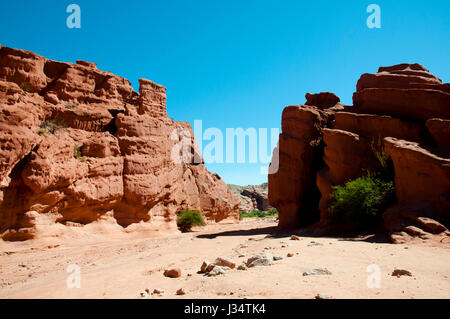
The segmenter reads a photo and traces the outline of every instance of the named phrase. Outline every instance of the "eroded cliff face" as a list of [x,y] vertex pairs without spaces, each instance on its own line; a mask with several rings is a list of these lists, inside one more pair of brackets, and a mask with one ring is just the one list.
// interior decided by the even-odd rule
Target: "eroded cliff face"
[[450,160],[449,156],[450,104],[450,84],[445,84],[419,64],[402,64],[389,67],[380,67],[377,74],[363,74],[359,80],[353,99],[354,107],[341,106],[338,99],[329,93],[307,94],[307,105],[289,106],[283,111],[279,150],[279,168],[276,173],[269,175],[269,201],[280,212],[280,228],[294,228],[315,223],[311,228],[317,233],[343,233],[342,225],[336,229],[330,222],[328,203],[333,186],[343,184],[362,175],[364,171],[377,171],[382,168],[373,151],[373,144],[380,141],[392,160],[394,168],[397,203],[384,214],[385,227],[389,232],[393,242],[404,242],[414,238],[427,239],[450,235],[447,229],[450,225]]
[[139,223],[149,230],[176,230],[176,213],[182,209],[200,210],[209,221],[238,220],[238,201],[218,175],[208,172],[204,164],[188,123],[174,121],[168,118],[166,110],[166,88],[151,81],[140,79],[139,94],[133,90],[129,81],[109,72],[99,71],[94,63],[79,61],[75,64],[52,61],[31,52],[0,46],[0,234],[4,240],[24,240],[41,235],[57,236],[48,232],[49,227],[57,225],[58,232],[64,232],[64,226],[82,226],[106,218],[125,228]]

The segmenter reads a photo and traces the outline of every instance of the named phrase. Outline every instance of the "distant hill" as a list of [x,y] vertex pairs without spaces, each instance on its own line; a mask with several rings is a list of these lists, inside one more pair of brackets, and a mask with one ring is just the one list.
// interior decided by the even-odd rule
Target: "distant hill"
[[240,200],[240,205],[239,210],[246,213],[250,212],[254,210],[259,210],[266,211],[273,207],[269,206],[268,195],[268,183],[264,183],[259,185],[254,185],[242,186],[231,184],[228,185],[231,190],[236,197]]

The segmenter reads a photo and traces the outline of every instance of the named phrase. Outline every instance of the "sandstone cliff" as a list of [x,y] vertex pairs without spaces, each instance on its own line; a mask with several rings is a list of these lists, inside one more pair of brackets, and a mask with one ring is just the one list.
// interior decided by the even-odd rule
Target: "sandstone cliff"
[[[139,94],[133,90],[129,81],[109,72],[99,71],[94,63],[79,61],[75,64],[52,61],[31,52],[0,46],[0,236],[6,240],[24,240],[41,235],[57,236],[48,229],[57,229],[56,233],[64,232],[64,226],[82,226],[106,218],[123,227],[140,224],[151,230],[176,230],[176,213],[182,209],[200,210],[208,220],[217,222],[226,219],[237,220],[239,202],[218,175],[208,172],[198,150],[189,124],[168,119],[166,108],[166,88],[151,81],[140,79]],[[183,145],[175,155],[183,157],[185,161],[174,161],[174,148],[181,140]],[[180,152],[188,147],[188,152]]]
[[372,148],[373,142],[379,139],[392,160],[394,168],[397,203],[382,215],[393,242],[403,242],[413,238],[426,239],[449,235],[447,228],[450,224],[450,142],[449,138],[450,122],[450,84],[445,84],[419,64],[401,64],[395,66],[379,68],[378,73],[362,75],[357,84],[357,89],[353,97],[354,107],[340,105],[338,97],[331,93],[307,94],[307,105],[287,106],[282,114],[282,132],[279,143],[279,157],[273,160],[279,162],[279,170],[269,176],[269,198],[271,205],[279,210],[280,228],[294,228],[315,224],[310,228],[319,233],[343,232],[342,226],[335,230],[329,221],[328,202],[333,186],[343,184],[362,175],[364,171],[378,171],[380,167]]

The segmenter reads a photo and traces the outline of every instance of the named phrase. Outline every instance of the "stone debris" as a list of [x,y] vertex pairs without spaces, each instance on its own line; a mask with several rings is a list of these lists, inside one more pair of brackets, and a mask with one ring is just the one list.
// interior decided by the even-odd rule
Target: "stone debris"
[[399,277],[404,276],[412,276],[412,273],[410,271],[402,269],[395,269],[392,274],[392,276],[395,276],[399,278]]
[[283,257],[279,256],[273,256],[273,260],[275,261],[279,261],[283,259]]
[[182,288],[181,288],[176,291],[176,295],[185,295],[186,293],[186,291]]
[[222,258],[218,257],[220,258],[217,258],[214,264],[218,266],[225,266],[230,268],[233,269],[236,267],[236,264],[232,261],[228,259]]
[[181,275],[182,274],[181,269],[177,268],[172,268],[174,269],[168,269],[164,271],[164,276],[171,278],[179,278]]
[[256,255],[248,259],[246,263],[247,267],[250,268],[257,266],[268,266],[273,264],[273,256],[265,252],[258,255]]
[[331,275],[332,273],[328,270],[325,268],[314,268],[316,269],[311,269],[303,273],[303,276],[318,275]]

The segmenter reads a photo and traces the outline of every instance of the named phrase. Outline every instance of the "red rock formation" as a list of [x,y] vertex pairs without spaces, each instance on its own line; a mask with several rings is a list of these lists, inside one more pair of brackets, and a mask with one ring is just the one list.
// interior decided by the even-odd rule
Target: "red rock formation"
[[306,101],[305,105],[314,106],[315,106],[321,109],[331,108],[340,102],[340,98],[333,93],[329,92],[322,92],[318,94],[313,94],[307,93],[305,97],[307,101]]
[[[391,157],[394,168],[396,192],[398,203],[384,214],[385,227],[390,233],[393,242],[404,242],[413,238],[428,239],[437,235],[449,236],[447,228],[450,224],[450,139],[450,84],[445,84],[419,64],[401,64],[390,67],[380,67],[377,74],[363,74],[357,84],[357,91],[354,95],[354,107],[339,105],[339,99],[333,93],[307,94],[307,102],[310,106],[287,107],[283,113],[279,149],[279,158],[274,158],[272,162],[280,164],[276,174],[269,175],[269,197],[271,204],[280,212],[280,228],[293,228],[319,207],[321,220],[309,229],[319,234],[344,230],[332,224],[328,211],[328,201],[334,186],[343,184],[362,175],[366,171],[379,171],[381,167],[376,155],[382,146]],[[317,188],[320,192],[320,202],[309,193]]]
[[[52,61],[30,52],[0,46],[0,234],[6,240],[22,240],[46,234],[45,226],[58,225],[58,230],[65,231],[61,225],[88,224],[109,215],[123,227],[142,222],[151,230],[176,229],[175,216],[180,209],[199,209],[209,221],[228,219],[238,220],[238,201],[218,175],[208,172],[202,160],[188,123],[174,122],[167,117],[165,87],[141,78],[139,94],[132,89],[130,82],[109,72],[99,71],[94,63],[79,61],[75,64]],[[187,161],[174,161],[174,146],[182,142],[189,152],[182,154]],[[192,162],[194,153],[197,160]]]
[[282,117],[282,134],[280,135],[278,148],[279,152],[278,158],[279,168],[275,174],[269,174],[269,187],[268,194],[270,205],[277,208],[279,215],[279,228],[295,228],[303,224],[307,224],[318,219],[317,203],[320,196],[315,184],[316,167],[321,167],[322,147],[321,145],[322,139],[321,128],[327,124],[327,115],[318,108],[311,106],[299,105],[301,106],[289,106],[284,109]]
[[407,119],[420,120],[424,121],[433,118],[437,118],[450,119],[450,88],[449,84],[442,84],[441,80],[434,76],[422,66],[418,64],[402,64],[390,67],[380,68],[378,73],[373,75],[366,74],[362,76],[357,85],[357,91],[354,95],[353,100],[358,112],[363,113],[394,116]]

